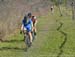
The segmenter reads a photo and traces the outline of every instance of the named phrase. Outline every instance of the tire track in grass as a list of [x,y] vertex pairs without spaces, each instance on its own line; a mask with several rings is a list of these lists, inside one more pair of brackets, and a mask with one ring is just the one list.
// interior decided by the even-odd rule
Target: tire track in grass
[[[49,35],[49,29],[52,27],[51,25],[55,23],[54,20],[48,18],[48,17],[44,17],[44,19],[42,19],[42,20],[40,19],[41,21],[38,22],[41,22],[41,21],[43,21],[42,23],[39,23],[39,25],[41,25],[41,26],[39,26],[39,28],[38,28],[38,35],[37,36],[38,36],[38,38],[36,38],[36,40],[33,42],[32,47],[28,49],[28,51],[25,54],[26,57],[43,57],[40,55],[45,54],[45,52],[40,51],[41,47],[43,46],[43,44],[46,41],[46,38]],[[50,21],[52,21],[50,22]],[[44,21],[43,21],[44,20]],[[48,24],[48,25],[47,24]],[[35,50],[35,51],[34,51]]]
[[60,57],[62,55],[63,51],[63,49],[62,49],[66,43],[67,41],[67,33],[59,29],[61,29],[63,25],[63,23],[61,22],[59,22],[60,26],[57,28],[57,32],[58,31],[62,34],[64,35],[64,40],[59,47],[60,51],[57,56],[58,57]]

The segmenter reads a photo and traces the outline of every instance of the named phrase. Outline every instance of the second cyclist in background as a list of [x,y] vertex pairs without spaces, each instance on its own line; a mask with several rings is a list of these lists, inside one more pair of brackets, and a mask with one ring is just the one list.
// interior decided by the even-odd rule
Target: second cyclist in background
[[37,20],[36,16],[32,16],[33,27],[34,35],[36,36],[37,29],[36,28]]

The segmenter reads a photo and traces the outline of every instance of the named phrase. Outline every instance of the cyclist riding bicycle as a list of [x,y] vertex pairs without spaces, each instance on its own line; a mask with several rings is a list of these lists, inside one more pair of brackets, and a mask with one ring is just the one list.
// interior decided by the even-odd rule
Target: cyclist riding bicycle
[[51,8],[51,12],[53,15],[54,10],[54,6],[52,4]]
[[32,16],[33,27],[34,35],[36,35],[37,29],[36,28],[37,20],[36,16]]
[[31,33],[33,29],[33,23],[31,19],[32,15],[31,13],[28,13],[28,15],[24,17],[24,19],[22,21],[21,31],[25,31],[25,29],[28,33],[30,40],[30,47],[32,43],[32,34]]

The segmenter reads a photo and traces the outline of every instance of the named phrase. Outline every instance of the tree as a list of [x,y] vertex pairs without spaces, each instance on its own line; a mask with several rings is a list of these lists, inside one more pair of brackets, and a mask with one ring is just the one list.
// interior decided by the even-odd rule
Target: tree
[[72,0],[72,18],[74,21],[75,16],[74,18],[74,0]]
[[62,5],[64,0],[50,0],[59,8],[60,16],[62,16],[61,7],[61,3]]

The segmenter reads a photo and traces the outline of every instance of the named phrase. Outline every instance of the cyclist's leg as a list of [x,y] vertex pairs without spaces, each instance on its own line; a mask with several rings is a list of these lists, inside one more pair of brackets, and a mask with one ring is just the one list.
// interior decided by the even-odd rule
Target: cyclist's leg
[[32,38],[33,40],[32,35],[31,31],[32,31],[30,27],[28,28],[27,29],[30,40],[31,44],[32,42]]
[[36,35],[37,29],[36,30],[36,25],[34,25],[34,29],[33,32],[34,30],[34,35]]
[[35,26],[35,35],[37,31],[36,27]]
[[28,30],[24,27],[23,32],[24,36],[24,40],[25,42],[26,34],[26,30]]
[[28,32],[30,39],[30,43],[32,43],[32,33],[30,32]]
[[34,38],[32,40],[34,41],[36,34],[36,29],[33,25],[32,37]]

